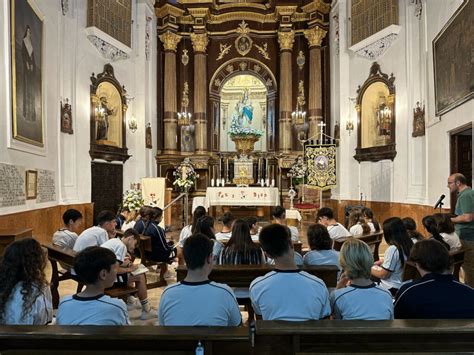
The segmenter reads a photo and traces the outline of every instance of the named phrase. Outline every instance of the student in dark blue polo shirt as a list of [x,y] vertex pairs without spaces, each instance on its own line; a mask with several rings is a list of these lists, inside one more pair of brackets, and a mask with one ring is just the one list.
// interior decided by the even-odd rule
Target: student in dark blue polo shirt
[[422,277],[420,280],[404,284],[397,293],[394,310],[396,319],[459,319],[461,318],[470,319],[474,318],[474,289],[466,285],[455,280],[449,269],[450,263],[450,258],[447,249],[437,240],[431,239],[418,242],[413,247],[411,251],[409,260],[415,263],[417,269]]

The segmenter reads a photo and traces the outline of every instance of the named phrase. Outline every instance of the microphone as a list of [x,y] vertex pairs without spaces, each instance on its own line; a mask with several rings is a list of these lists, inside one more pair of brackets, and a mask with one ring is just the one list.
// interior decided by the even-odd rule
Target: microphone
[[445,196],[443,193],[439,198],[434,207],[434,209],[437,209],[438,207],[442,207],[443,203],[442,201],[444,200]]

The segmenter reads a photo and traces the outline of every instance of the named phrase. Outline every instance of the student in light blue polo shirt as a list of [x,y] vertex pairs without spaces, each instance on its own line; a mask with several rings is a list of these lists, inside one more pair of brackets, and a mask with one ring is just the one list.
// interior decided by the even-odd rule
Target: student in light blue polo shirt
[[104,294],[104,290],[112,286],[116,279],[118,264],[115,254],[109,249],[93,246],[85,249],[76,256],[74,262],[74,269],[79,279],[87,285],[84,291],[74,295],[64,297],[59,304],[57,318],[57,324],[62,325],[126,325],[130,324],[127,307],[123,301],[119,299],[112,298]]
[[182,281],[167,287],[163,292],[160,301],[158,312],[159,324],[169,326],[237,326],[241,324],[241,314],[234,293],[229,286],[211,281],[208,278],[213,266],[213,241],[204,234],[195,234],[185,239],[183,252],[188,270],[186,278]]
[[[329,317],[330,311],[329,295],[326,286],[322,280],[298,268],[294,260],[294,253],[291,240],[291,233],[287,227],[279,224],[274,224],[263,227],[258,238],[262,248],[268,256],[275,260],[275,270],[255,279],[250,286],[250,296],[255,313],[264,320],[278,320],[295,321],[316,320]],[[292,300],[297,294],[297,302]]]
[[391,293],[371,281],[371,268],[373,264],[373,258],[372,253],[368,245],[359,239],[351,238],[346,241],[341,248],[340,259],[340,264],[344,270],[337,285],[337,289],[331,295],[332,314],[335,319],[354,320],[388,320],[393,319],[393,306]]
[[326,227],[320,224],[313,224],[308,227],[307,236],[311,251],[305,254],[303,261],[305,265],[337,265],[340,270],[339,259],[339,252],[332,249],[332,244],[333,242]]

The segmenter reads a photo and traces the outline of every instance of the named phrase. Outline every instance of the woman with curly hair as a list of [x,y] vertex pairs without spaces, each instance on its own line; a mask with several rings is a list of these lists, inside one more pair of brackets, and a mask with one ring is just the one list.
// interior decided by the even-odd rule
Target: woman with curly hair
[[36,240],[30,238],[26,238],[14,242],[6,248],[4,256],[0,263],[0,324],[21,324],[44,325],[51,321],[52,317],[52,307],[51,294],[44,272],[47,260],[46,256],[40,245]]

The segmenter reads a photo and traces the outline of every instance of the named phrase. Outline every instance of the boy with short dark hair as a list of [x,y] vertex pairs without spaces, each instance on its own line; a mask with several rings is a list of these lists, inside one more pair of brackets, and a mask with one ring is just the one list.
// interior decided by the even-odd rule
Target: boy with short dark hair
[[74,269],[78,277],[86,286],[86,290],[74,295],[64,297],[59,304],[57,316],[57,324],[62,325],[130,325],[127,308],[125,304],[122,300],[112,298],[103,294],[105,289],[111,287],[116,279],[118,264],[114,253],[108,249],[95,246],[85,249],[76,256],[74,260]]
[[64,248],[74,249],[73,248],[78,236],[76,233],[79,228],[82,224],[82,214],[77,210],[73,209],[69,209],[65,211],[62,217],[64,226],[54,233],[52,241],[54,245]]
[[[274,259],[276,269],[252,281],[249,289],[251,301],[256,314],[266,320],[278,320],[295,321],[316,320],[328,317],[331,313],[328,290],[322,280],[298,268],[294,260],[294,253],[289,230],[285,225],[273,224],[262,228],[259,237],[260,244],[268,257]],[[298,295],[298,302],[287,302],[294,294]]]
[[333,213],[332,209],[327,207],[322,207],[324,208],[319,209],[317,213],[316,222],[324,225],[327,229],[332,240],[335,240],[346,237],[352,237],[351,233],[341,224],[336,221]]
[[81,234],[75,242],[73,250],[77,252],[81,251],[88,247],[93,246],[99,246],[101,245],[111,238],[115,237],[116,232],[115,228],[116,224],[115,215],[110,211],[105,210],[100,212],[97,218],[98,225],[89,228],[82,232]]
[[129,310],[136,308],[142,308],[142,313],[139,319],[144,320],[150,319],[155,317],[151,305],[149,304],[146,281],[145,274],[134,275],[130,274],[138,268],[138,265],[133,265],[130,254],[132,254],[140,241],[140,236],[137,231],[130,228],[124,232],[123,236],[116,238],[109,239],[108,241],[101,245],[101,247],[106,248],[114,252],[119,263],[117,273],[119,277],[119,281],[115,284],[118,286],[135,285],[138,290],[137,295],[138,295],[139,303],[134,296],[129,296],[127,302],[127,306]]
[[238,326],[241,322],[241,316],[235,295],[229,286],[211,281],[207,278],[213,268],[213,241],[203,234],[196,234],[187,238],[184,243],[183,252],[188,270],[186,278],[182,281],[167,287],[161,296],[158,315],[160,325],[185,326]]
[[450,256],[445,246],[435,239],[430,239],[416,242],[410,252],[409,260],[413,262],[421,276],[420,280],[403,284],[396,295],[394,307],[395,318],[402,319],[474,319],[474,289],[467,285],[455,280],[450,270]]
[[286,216],[286,209],[281,206],[275,206],[272,211],[272,214],[274,223],[282,225],[288,227],[291,233],[291,240],[294,241],[298,241],[299,239],[299,232],[297,228],[293,226],[289,226],[287,225]]

